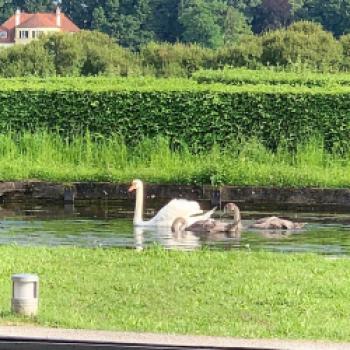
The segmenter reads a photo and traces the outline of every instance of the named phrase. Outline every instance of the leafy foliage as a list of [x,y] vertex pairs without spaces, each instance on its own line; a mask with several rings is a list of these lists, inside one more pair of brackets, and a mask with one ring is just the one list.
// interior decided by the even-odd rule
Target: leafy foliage
[[297,13],[299,18],[320,23],[327,30],[333,32],[334,35],[338,37],[340,35],[349,33],[350,29],[350,21],[349,17],[350,5],[350,0],[330,0],[326,1],[318,0],[304,0],[304,3]]
[[194,42],[212,48],[220,47],[223,43],[221,33],[221,29],[218,23],[218,19],[209,2],[202,0],[187,0],[185,5],[181,12],[179,20],[184,29],[182,36],[183,42]]
[[179,14],[181,9],[181,5],[183,1],[177,0],[151,0],[152,12],[149,21],[149,25],[151,29],[154,33],[154,39],[158,41],[163,41],[171,43],[177,42],[180,38],[182,34],[183,29],[179,21]]
[[243,35],[247,35],[252,34],[251,28],[248,24],[246,19],[242,13],[233,7],[229,7],[227,10],[226,16],[224,24],[224,41],[225,45],[230,44],[237,43]]
[[228,43],[236,43],[240,35],[248,33],[251,25],[255,33],[259,33],[284,27],[300,19],[319,23],[338,37],[350,32],[350,22],[348,14],[350,9],[350,0],[329,0],[325,2],[321,0],[156,0],[86,0],[82,1],[70,0],[0,0],[0,24],[13,15],[17,8],[27,12],[43,12],[52,11],[56,5],[60,4],[64,13],[76,23],[81,29],[101,31],[111,36],[113,40],[124,47],[137,51],[151,41],[173,43],[180,41],[188,43],[195,43],[212,48],[221,47]]
[[125,76],[139,73],[140,67],[137,56],[132,54],[131,52],[115,44],[111,38],[105,34],[97,32],[82,31],[74,35],[59,33],[43,36],[38,40],[32,42],[24,46],[16,46],[0,51],[0,75],[8,77],[17,76],[48,76],[52,75],[65,76],[94,75],[120,75]]
[[228,45],[216,51],[214,56],[213,63],[211,66],[213,68],[221,68],[225,66],[238,67],[243,67],[256,68],[261,65],[262,46],[262,42],[260,37],[251,35],[245,35],[241,36],[239,42],[234,45]]
[[[114,38],[97,31],[82,31],[73,35],[61,33],[56,33],[41,37],[37,43],[30,43],[28,49],[10,48],[0,50],[0,76],[18,76],[29,75],[46,76],[51,75],[68,76],[91,75],[120,75],[124,76],[137,75],[146,75],[188,77],[196,70],[206,68],[216,69],[226,66],[236,67],[259,68],[263,66],[284,68],[295,71],[332,71],[347,70],[349,65],[347,61],[347,36],[343,36],[339,40],[335,39],[331,33],[323,30],[322,26],[316,23],[304,21],[295,22],[287,28],[270,31],[261,35],[252,35],[248,24],[244,19],[241,12],[232,7],[216,6],[217,13],[224,12],[226,17],[219,20],[220,16],[216,16],[216,23],[221,23],[225,31],[220,33],[220,38],[226,42],[225,46],[212,49],[206,47],[216,45],[203,44],[205,33],[200,29],[200,35],[204,35],[198,44],[170,43],[159,43],[151,41],[144,45],[140,42],[133,47],[139,46],[139,52],[135,52],[117,45]],[[104,25],[104,18],[98,6],[96,10],[95,26],[103,30]],[[193,26],[189,26],[190,30],[195,30]],[[35,65],[35,69],[30,68]]]
[[297,143],[319,133],[324,138],[325,146],[329,150],[336,148],[341,152],[346,151],[350,134],[350,125],[347,111],[350,109],[350,87],[334,87],[316,88],[262,85],[239,87],[224,85],[200,85],[187,80],[127,79],[76,79],[42,80],[7,80],[1,81],[0,108],[0,130],[32,130],[43,127],[70,135],[83,133],[87,130],[104,135],[116,133],[124,137],[128,145],[144,137],[164,135],[176,144],[177,140],[184,140],[195,152],[206,149],[214,144],[225,145],[238,137],[257,137],[270,149],[276,149],[281,142],[288,144],[291,148],[295,148]]
[[51,0],[0,0],[0,25],[5,21],[12,15],[13,15],[17,8],[27,12],[44,12],[53,10],[55,2]]
[[289,25],[292,19],[292,6],[288,0],[263,0],[261,4],[254,9],[255,15],[252,23],[254,31],[258,33],[283,27]]
[[49,76],[54,75],[55,71],[54,63],[49,54],[39,42],[35,41],[29,45],[23,46],[16,46],[10,49],[0,51],[0,73],[3,77],[22,76]]
[[285,84],[291,86],[297,86],[299,85],[312,87],[315,86],[321,87],[333,85],[350,85],[350,76],[346,73],[329,74],[315,73],[304,71],[302,73],[278,71],[270,69],[251,70],[243,68],[239,69],[226,68],[219,70],[200,70],[192,74],[192,78],[201,83],[217,83],[217,82],[234,85],[255,84],[267,84],[276,85]]
[[140,53],[145,70],[151,67],[157,76],[162,76],[166,77],[175,76],[185,77],[191,75],[191,73],[203,67],[209,67],[211,63],[213,55],[213,51],[194,44],[182,44],[178,43],[174,44],[166,44],[150,43],[142,48]]
[[326,70],[334,68],[333,67],[337,68],[342,59],[342,47],[334,38],[331,33],[324,31],[320,25],[308,22],[300,22],[292,25],[287,29],[282,29],[266,33],[262,38],[263,54],[262,52],[261,60],[264,65],[281,66],[296,65],[301,64],[312,69]]
[[350,34],[347,34],[340,37],[339,41],[342,47],[343,51],[343,60],[341,65],[341,69],[347,71],[349,71],[350,67]]

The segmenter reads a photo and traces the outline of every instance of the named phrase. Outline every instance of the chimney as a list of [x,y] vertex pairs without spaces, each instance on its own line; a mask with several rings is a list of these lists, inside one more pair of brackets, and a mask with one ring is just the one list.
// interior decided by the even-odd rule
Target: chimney
[[57,27],[61,27],[61,11],[59,6],[57,6],[56,11],[56,25]]
[[21,12],[19,8],[16,10],[15,17],[15,26],[19,26],[21,22]]

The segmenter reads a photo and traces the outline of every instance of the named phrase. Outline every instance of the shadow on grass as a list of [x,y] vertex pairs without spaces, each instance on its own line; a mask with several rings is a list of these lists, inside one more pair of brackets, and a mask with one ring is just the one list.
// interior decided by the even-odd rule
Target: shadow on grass
[[27,316],[15,314],[9,310],[0,310],[0,319],[3,319],[3,322],[0,322],[4,325],[15,325],[30,324],[34,324],[38,323],[38,319],[37,316]]

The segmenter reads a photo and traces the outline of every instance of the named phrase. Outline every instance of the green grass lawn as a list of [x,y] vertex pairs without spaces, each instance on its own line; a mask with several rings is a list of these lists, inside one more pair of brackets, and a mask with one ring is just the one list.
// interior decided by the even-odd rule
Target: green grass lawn
[[[3,245],[0,249],[1,260],[0,271],[0,310],[3,324],[29,322],[44,326],[131,331],[166,332],[170,333],[216,335],[240,337],[324,339],[333,340],[350,340],[350,259],[333,260],[322,256],[298,254],[281,254],[257,252],[223,251],[170,252],[157,247],[141,252],[123,249],[43,248],[29,248]],[[40,276],[40,312],[36,319],[28,320],[16,318],[10,314],[11,283],[10,278],[12,274],[21,272],[36,273]]]

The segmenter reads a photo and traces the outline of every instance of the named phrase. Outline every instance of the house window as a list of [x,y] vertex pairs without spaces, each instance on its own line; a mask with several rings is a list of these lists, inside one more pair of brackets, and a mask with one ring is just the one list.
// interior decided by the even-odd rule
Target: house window
[[5,31],[0,31],[0,38],[2,39],[6,39],[7,37],[7,32]]
[[39,38],[44,32],[42,31],[32,31],[32,38]]
[[25,30],[21,30],[19,33],[19,37],[22,39],[28,39],[29,37],[29,31]]

